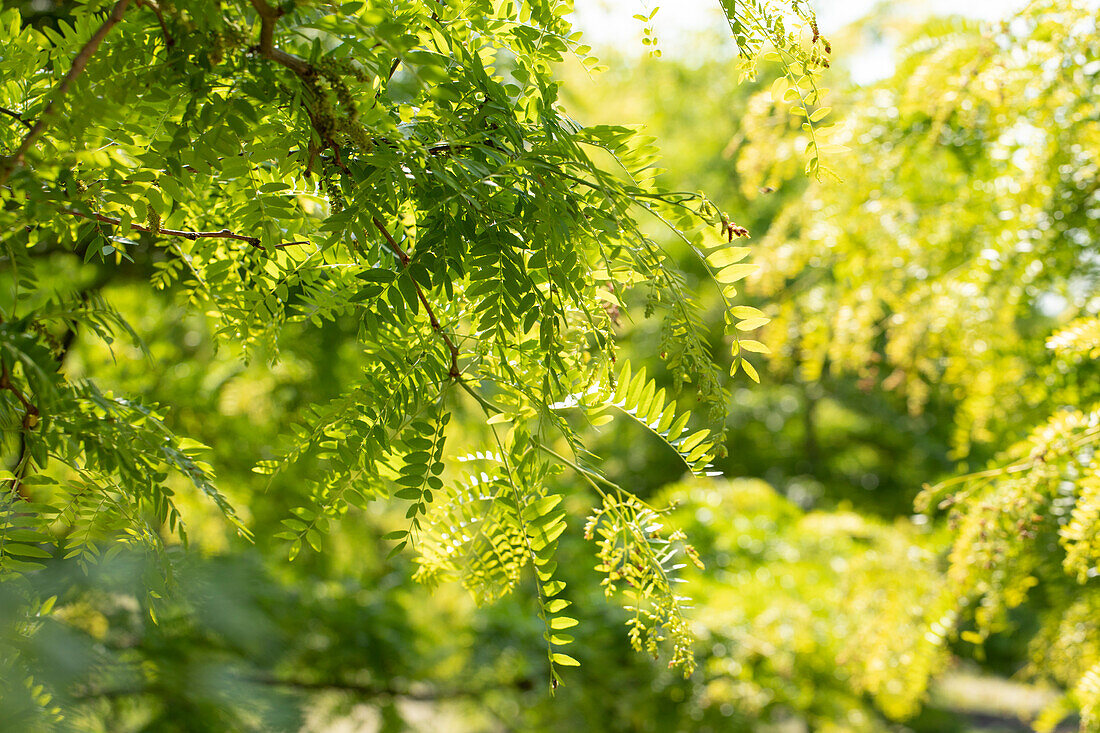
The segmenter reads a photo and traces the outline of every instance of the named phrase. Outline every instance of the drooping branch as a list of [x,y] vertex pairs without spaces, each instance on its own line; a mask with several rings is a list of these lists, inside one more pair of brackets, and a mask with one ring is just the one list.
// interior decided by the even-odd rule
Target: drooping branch
[[0,185],[6,183],[14,169],[23,162],[25,154],[43,133],[49,124],[57,103],[67,92],[75,80],[82,72],[104,39],[113,27],[121,21],[130,0],[118,0],[107,18],[75,56],[71,67],[53,92],[49,101],[36,122],[31,127],[14,154],[0,168]]
[[[458,366],[458,349],[452,340],[442,329],[441,325],[423,291],[419,284],[414,280],[412,280],[418,298],[428,314],[432,328],[444,340],[449,352],[451,361],[448,374],[452,379],[457,380],[462,376]],[[403,268],[407,268],[411,259],[384,225],[377,217],[372,217],[374,225],[382,234],[400,261]]]
[[[227,229],[215,231],[196,231],[169,229],[162,228],[154,229],[145,225],[131,223],[130,227],[135,230],[148,233],[180,237],[192,240],[196,240],[204,238],[217,238],[243,241],[260,250],[265,250],[260,238],[252,236],[235,233]],[[121,225],[121,219],[96,213],[90,216],[74,210],[66,210],[65,213],[82,218],[89,218],[112,225]],[[298,240],[275,244],[274,248],[284,248],[293,246],[309,244],[308,240]]]

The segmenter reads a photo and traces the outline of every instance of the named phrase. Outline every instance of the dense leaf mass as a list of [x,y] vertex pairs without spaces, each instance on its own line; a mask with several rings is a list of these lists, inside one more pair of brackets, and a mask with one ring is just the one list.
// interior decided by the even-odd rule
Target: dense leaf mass
[[[249,4],[120,0],[63,6],[33,23],[11,8],[0,14],[0,228],[4,266],[0,304],[0,415],[11,468],[0,475],[0,576],[18,590],[29,636],[58,598],[34,580],[73,559],[85,573],[140,548],[154,553],[137,605],[155,624],[159,612],[186,619],[185,514],[206,522],[203,495],[240,536],[207,542],[252,542],[291,558],[323,550],[336,523],[367,513],[378,499],[404,510],[405,520],[385,535],[396,551],[415,550],[421,580],[459,579],[481,601],[492,601],[530,577],[546,642],[548,677],[556,687],[573,625],[555,557],[568,523],[559,474],[568,469],[600,498],[593,524],[599,568],[635,611],[629,638],[653,654],[671,636],[674,664],[690,673],[692,637],[674,589],[674,558],[691,551],[678,537],[655,537],[656,510],[603,476],[582,442],[582,422],[602,420],[610,408],[627,413],[669,442],[692,471],[705,472],[720,448],[729,370],[718,365],[694,298],[653,231],[662,230],[690,243],[726,303],[753,268],[732,241],[747,234],[700,194],[658,188],[653,140],[626,126],[583,126],[562,111],[552,67],[569,56],[597,65],[566,19],[571,2],[385,2]],[[106,688],[124,696],[156,688],[161,673],[108,665],[80,691],[37,679],[34,656],[4,650],[4,681],[22,689],[25,715],[65,723],[67,706]],[[729,22],[746,60],[769,44],[780,50],[793,87],[815,95],[814,74],[827,63],[824,39],[802,44],[772,2],[729,8]],[[246,418],[234,433],[155,400],[200,351],[213,368],[194,384],[199,392],[248,368],[295,391],[292,398],[224,391],[220,412]],[[662,353],[673,384],[667,389],[616,364],[616,331],[628,300],[661,319]],[[740,348],[740,334],[766,322],[759,310],[727,310],[723,342],[735,355],[732,372],[757,376]],[[255,487],[239,479],[227,499],[210,460],[218,456],[230,464],[251,458]],[[156,378],[134,394],[115,393],[143,368]],[[261,437],[260,417],[283,421],[281,434]],[[699,405],[711,428],[694,425],[688,405]],[[464,451],[474,451],[475,473],[461,474]],[[794,1],[795,17],[813,18]]]
[[[916,508],[933,516],[943,511],[954,531],[944,585],[953,613],[928,618],[935,635],[982,647],[992,636],[1020,633],[1020,615],[1035,614],[1027,675],[1070,691],[1039,718],[1037,728],[1051,731],[1075,708],[1081,711],[1081,730],[1097,729],[1097,566],[1097,407],[1097,223],[1100,218],[1100,58],[1096,41],[1099,18],[1089,3],[1037,2],[993,28],[958,18],[930,21],[903,44],[895,76],[862,90],[831,136],[854,150],[836,161],[841,181],[817,185],[780,213],[766,238],[769,256],[749,288],[766,297],[777,295],[766,335],[776,367],[812,383],[835,373],[858,377],[861,390],[893,393],[913,417],[929,412],[950,425],[949,445],[957,476],[924,488]],[[749,185],[781,185],[791,172],[765,168],[756,152],[740,160]],[[774,107],[761,97],[751,139],[759,145],[783,130],[766,124]]]

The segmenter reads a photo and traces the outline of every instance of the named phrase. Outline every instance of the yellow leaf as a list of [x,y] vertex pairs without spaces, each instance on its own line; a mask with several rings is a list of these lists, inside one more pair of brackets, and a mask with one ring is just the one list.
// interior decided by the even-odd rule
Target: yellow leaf
[[751,352],[765,354],[771,354],[770,348],[761,342],[755,340],[743,339],[739,341],[741,349]]
[[741,366],[744,371],[754,382],[759,383],[760,379],[758,372],[752,364],[746,360],[742,359]]
[[733,316],[739,319],[742,319],[764,317],[764,313],[755,307],[747,306],[733,306],[730,311]]
[[761,327],[770,322],[770,319],[765,317],[761,317],[759,318],[752,318],[743,320],[736,325],[737,329],[743,331],[751,331]]
[[707,258],[708,263],[713,267],[717,269],[723,268],[738,262],[745,258],[750,252],[750,247],[725,247],[710,254]]
[[761,266],[754,264],[736,264],[725,268],[715,275],[715,279],[720,283],[727,284],[736,282],[757,271]]
[[773,83],[771,87],[771,97],[774,103],[779,103],[783,100],[783,96],[789,88],[789,85],[785,77],[778,77]]

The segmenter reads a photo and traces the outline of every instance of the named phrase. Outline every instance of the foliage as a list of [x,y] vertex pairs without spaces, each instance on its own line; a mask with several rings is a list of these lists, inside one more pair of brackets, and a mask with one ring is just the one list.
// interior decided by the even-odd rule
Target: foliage
[[[832,137],[855,148],[839,172],[845,183],[822,185],[784,212],[765,240],[771,256],[753,285],[762,293],[785,292],[768,334],[776,366],[795,365],[811,381],[830,370],[851,372],[904,398],[915,414],[940,393],[957,402],[953,448],[957,459],[1004,438],[1037,417],[1029,408],[1045,399],[1059,403],[1058,389],[1026,378],[1033,365],[1045,362],[1042,348],[1058,298],[1068,298],[1072,308],[1085,308],[1095,274],[1086,230],[1094,216],[1096,134],[1091,90],[1094,84],[1091,11],[1073,4],[1039,2],[1011,23],[989,33],[964,20],[933,21],[905,46],[894,78],[863,91]],[[767,134],[755,135],[750,149],[766,144]]]
[[[839,373],[860,378],[864,390],[894,394],[914,417],[927,410],[951,422],[951,456],[960,475],[925,490],[918,500],[919,510],[949,509],[954,536],[946,579],[952,610],[930,626],[937,635],[956,638],[978,658],[997,634],[1021,633],[1021,618],[1039,617],[1030,647],[1029,675],[1071,691],[1036,723],[1049,731],[1074,708],[1081,711],[1081,731],[1096,728],[1093,577],[1096,568],[1094,499],[1096,282],[1097,156],[1097,17],[1086,4],[1037,2],[996,28],[956,19],[930,21],[903,44],[896,74],[856,95],[832,136],[855,150],[836,159],[842,181],[811,185],[806,195],[784,207],[764,241],[770,255],[750,287],[773,303],[764,339],[773,347],[773,366],[811,384]],[[750,129],[750,153],[739,161],[747,187],[782,185],[791,171],[761,165],[759,152],[769,139],[793,145],[790,133],[767,123],[776,113],[761,94]]]
[[909,719],[918,712],[931,677],[942,671],[948,659],[941,638],[926,633],[928,617],[950,613],[942,592],[932,536],[903,523],[889,524],[866,519],[850,512],[804,512],[760,480],[706,482],[696,481],[670,486],[660,497],[679,506],[670,517],[693,541],[709,572],[694,574],[689,583],[699,604],[704,643],[722,651],[706,655],[698,694],[708,708],[734,707],[733,719],[749,730],[758,719],[780,721],[794,714],[817,728],[841,724],[848,730],[881,730],[889,719]]
[[[86,594],[73,586],[49,594],[35,581],[72,559],[86,572],[142,549],[160,558],[143,577],[142,614],[181,640],[204,626],[188,609],[185,513],[208,516],[193,492],[206,496],[238,537],[203,532],[205,542],[233,547],[250,540],[295,559],[335,544],[333,527],[370,514],[380,499],[406,513],[384,539],[416,550],[421,580],[459,579],[483,602],[515,588],[532,565],[549,678],[557,686],[574,625],[556,557],[568,524],[558,473],[569,468],[603,498],[591,525],[609,587],[630,578],[631,640],[650,651],[671,636],[673,663],[690,673],[692,637],[674,589],[670,552],[650,536],[655,510],[601,474],[569,412],[595,422],[612,405],[664,437],[691,469],[704,472],[722,447],[726,378],[713,356],[694,297],[649,227],[654,222],[693,246],[727,305],[723,328],[735,356],[731,371],[759,378],[744,354],[764,347],[740,336],[767,322],[758,309],[733,305],[738,281],[752,273],[747,248],[730,246],[744,231],[702,195],[656,187],[653,141],[624,126],[579,124],[562,112],[552,66],[568,55],[596,64],[566,20],[570,2],[428,2],[223,6],[207,2],[65,5],[55,20],[32,27],[13,9],[0,14],[5,50],[0,68],[3,294],[0,298],[0,420],[11,465],[0,510],[0,574],[22,604],[13,638],[35,637],[39,616],[65,618]],[[215,445],[228,437],[256,443],[249,421],[205,426],[199,405],[189,419],[156,398],[164,385],[148,384],[139,397],[101,387],[101,378],[127,388],[159,358],[184,366],[208,337],[207,365],[259,371],[299,392],[275,407],[289,435],[266,435],[253,455]],[[814,88],[828,42],[784,29],[783,6],[757,3],[727,9],[745,60],[774,47],[795,90]],[[616,329],[626,301],[642,298],[642,314],[661,316],[661,351],[674,383],[668,391],[616,364]],[[3,653],[40,724],[63,723],[74,692],[37,681],[35,663],[15,645]],[[224,493],[212,458],[234,465],[251,458],[269,493],[239,475]],[[141,697],[165,692],[155,675],[100,694]],[[348,361],[334,388],[306,388],[305,372],[334,375],[337,353]],[[288,726],[256,710],[241,710],[227,727]],[[472,479],[462,479],[451,456],[493,456]],[[713,427],[692,426],[689,396],[704,407]],[[133,326],[150,310],[161,311],[154,331]],[[810,25],[813,15],[797,0],[788,8]],[[205,442],[183,436],[175,426],[188,423]],[[253,410],[248,394],[236,396],[238,413]],[[187,323],[184,348],[171,339]],[[147,366],[111,366],[137,357]]]
[[[829,95],[837,114],[819,105],[823,84],[848,87],[803,3],[727,3],[739,59],[717,50],[701,68],[654,55],[586,82],[602,66],[567,24],[568,3],[153,4],[62,5],[42,17],[5,11],[0,79],[0,258],[0,417],[6,466],[0,510],[0,717],[21,730],[325,730],[336,721],[388,730],[753,730],[970,731],[938,694],[958,663],[1025,677],[1060,690],[1035,727],[1100,726],[1100,635],[1094,577],[1100,564],[1095,220],[1097,216],[1097,16],[1086,4],[1039,1],[998,27],[945,18],[906,28],[894,76]],[[735,246],[743,225],[762,237],[761,248]],[[649,9],[640,17],[650,49],[657,43]],[[662,172],[653,134],[676,165]]]
[[[1100,433],[1100,413],[1095,402],[1085,410],[1068,408],[1059,410],[1004,456],[1005,464],[928,488],[920,498],[923,509],[939,498],[939,509],[951,507],[957,533],[951,555],[951,588],[961,606],[975,605],[974,618],[978,631],[963,632],[963,638],[979,645],[989,634],[1008,627],[1008,611],[1024,603],[1032,592],[1042,593],[1043,624],[1031,644],[1031,674],[1069,689],[1067,696],[1049,707],[1035,724],[1039,730],[1051,730],[1074,709],[1081,710],[1081,730],[1091,730],[1100,724],[1096,713],[1100,690],[1096,684],[1100,629],[1094,619],[1098,600],[1094,580],[1100,560],[1100,478],[1097,474],[1096,446]],[[1088,335],[1100,322],[1096,318],[1082,319],[1052,336],[1048,345],[1066,359],[1089,358],[1093,347]]]

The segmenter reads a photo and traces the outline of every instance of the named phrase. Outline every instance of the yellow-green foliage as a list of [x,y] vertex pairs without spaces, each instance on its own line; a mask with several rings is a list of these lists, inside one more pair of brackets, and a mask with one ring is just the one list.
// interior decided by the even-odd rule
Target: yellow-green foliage
[[1051,336],[1047,343],[1048,348],[1061,355],[1080,358],[1097,358],[1100,354],[1100,318],[1093,316],[1088,316],[1076,320]]
[[704,671],[706,705],[730,704],[749,719],[781,716],[783,710],[795,712],[815,725],[836,726],[835,730],[880,730],[880,714],[900,721],[918,712],[931,677],[943,669],[948,657],[943,638],[954,619],[943,590],[931,539],[906,522],[883,524],[849,512],[804,512],[761,480],[693,480],[669,487],[659,498],[675,506],[668,520],[684,528],[708,570],[690,573],[687,589],[699,604],[695,614],[702,644],[724,651],[708,656]]
[[[1025,605],[1042,616],[1041,631],[1031,640],[1032,674],[1071,692],[1039,722],[1049,727],[1077,707],[1084,731],[1097,729],[1097,575],[1100,562],[1100,473],[1095,454],[1099,425],[1096,357],[1100,346],[1095,256],[1100,194],[1100,48],[1100,17],[1090,2],[1038,0],[1005,23],[989,26],[959,19],[932,20],[903,38],[895,75],[857,91],[830,136],[852,150],[831,157],[841,180],[818,182],[782,210],[764,241],[770,255],[747,281],[750,292],[772,302],[762,340],[772,346],[772,370],[811,382],[826,377],[854,378],[862,389],[896,393],[912,414],[951,420],[951,454],[959,474],[976,471],[925,490],[917,505],[922,510],[945,509],[954,535],[939,615],[928,618],[931,636],[981,644],[992,634],[1014,630],[1010,610]],[[792,172],[765,159],[762,149],[805,145],[805,134],[778,126],[778,101],[761,94],[753,100],[738,163],[743,192],[787,184]]]
[[[0,452],[0,581],[13,581],[73,558],[84,568],[136,545],[158,554],[165,578],[149,586],[142,617],[170,605],[171,556],[188,539],[175,491],[205,498],[245,540],[257,540],[268,556],[316,563],[337,545],[340,527],[384,506],[406,514],[381,540],[418,549],[422,580],[455,577],[484,602],[505,595],[530,569],[552,685],[576,660],[558,650],[573,641],[556,558],[567,521],[549,479],[565,466],[610,498],[597,530],[621,538],[626,558],[646,557],[635,640],[675,635],[673,662],[690,670],[690,631],[674,596],[672,571],[643,530],[653,512],[635,494],[555,450],[584,456],[583,437],[554,409],[574,392],[594,390],[663,436],[694,470],[704,470],[720,448],[728,378],[693,293],[648,224],[702,249],[712,283],[733,307],[734,283],[750,273],[746,250],[729,246],[743,231],[702,194],[669,191],[658,185],[654,139],[622,125],[580,125],[562,111],[553,67],[569,55],[588,68],[598,63],[569,24],[573,0],[303,3],[116,0],[110,3],[57,3],[55,22],[35,23],[14,6],[0,12]],[[239,513],[221,489],[206,445],[173,430],[181,422],[156,400],[158,387],[117,380],[136,394],[113,394],[97,384],[119,374],[88,357],[78,375],[67,360],[87,342],[140,337],[110,299],[120,293],[177,307],[178,318],[208,325],[194,345],[228,348],[237,359],[276,362],[297,348],[328,381],[286,400],[281,436],[246,437],[254,471]],[[753,1],[723,7],[745,65],[764,53],[778,54],[797,95],[811,94],[828,54],[828,41],[798,35],[817,23],[802,0]],[[619,307],[638,301],[637,320],[660,314],[661,356],[673,383],[667,391],[639,372],[616,383]],[[271,381],[236,384],[205,409],[222,420],[279,410]],[[738,351],[734,369],[755,377],[739,335],[765,321],[756,308],[728,307],[723,334]],[[466,483],[447,471],[450,448],[494,450],[498,463]],[[0,681],[31,678],[30,662],[0,647]],[[190,362],[166,330],[153,336],[149,357]],[[676,401],[707,405],[713,430],[691,425]],[[213,429],[210,437],[229,444],[239,431]],[[273,521],[257,539],[246,520]],[[605,544],[597,562],[614,564]],[[30,709],[46,709],[37,691]]]
[[[1086,3],[1046,0],[1032,4],[1013,22],[991,27],[957,19],[934,21],[912,32],[902,45],[896,75],[854,93],[834,129],[821,133],[852,149],[826,157],[842,179],[818,182],[782,213],[763,241],[769,256],[749,282],[750,290],[772,300],[773,321],[763,338],[773,349],[772,368],[816,380],[825,370],[850,373],[905,397],[912,412],[920,412],[932,396],[956,401],[954,448],[957,458],[970,455],[973,446],[1005,439],[1015,417],[1048,394],[1043,381],[1029,378],[1043,365],[1037,350],[1047,335],[1036,321],[1051,314],[1059,295],[1068,298],[1071,310],[1085,306],[1088,289],[1069,285],[1077,277],[1089,279],[1094,265],[1083,251],[1095,232],[1097,172],[1100,161],[1100,95],[1096,95],[1096,16]],[[769,151],[806,143],[777,126],[776,108],[763,94],[749,105],[744,151],[738,161],[745,191],[785,184],[793,172],[761,158]]]
[[1007,627],[1007,611],[1024,603],[1034,587],[1041,589],[1045,607],[1041,632],[1031,641],[1031,674],[1054,682],[1072,691],[1067,699],[1050,708],[1038,724],[1049,730],[1076,705],[1082,711],[1081,731],[1094,730],[1100,697],[1093,668],[1100,660],[1100,593],[1094,582],[1100,560],[1098,495],[1100,487],[1095,451],[1100,435],[1100,411],[1061,410],[1034,431],[1029,438],[1005,453],[1006,464],[931,487],[919,497],[919,506],[927,509],[936,501],[940,508],[950,507],[956,534],[950,557],[949,588],[959,607],[971,607],[979,633],[963,637],[975,641]]

